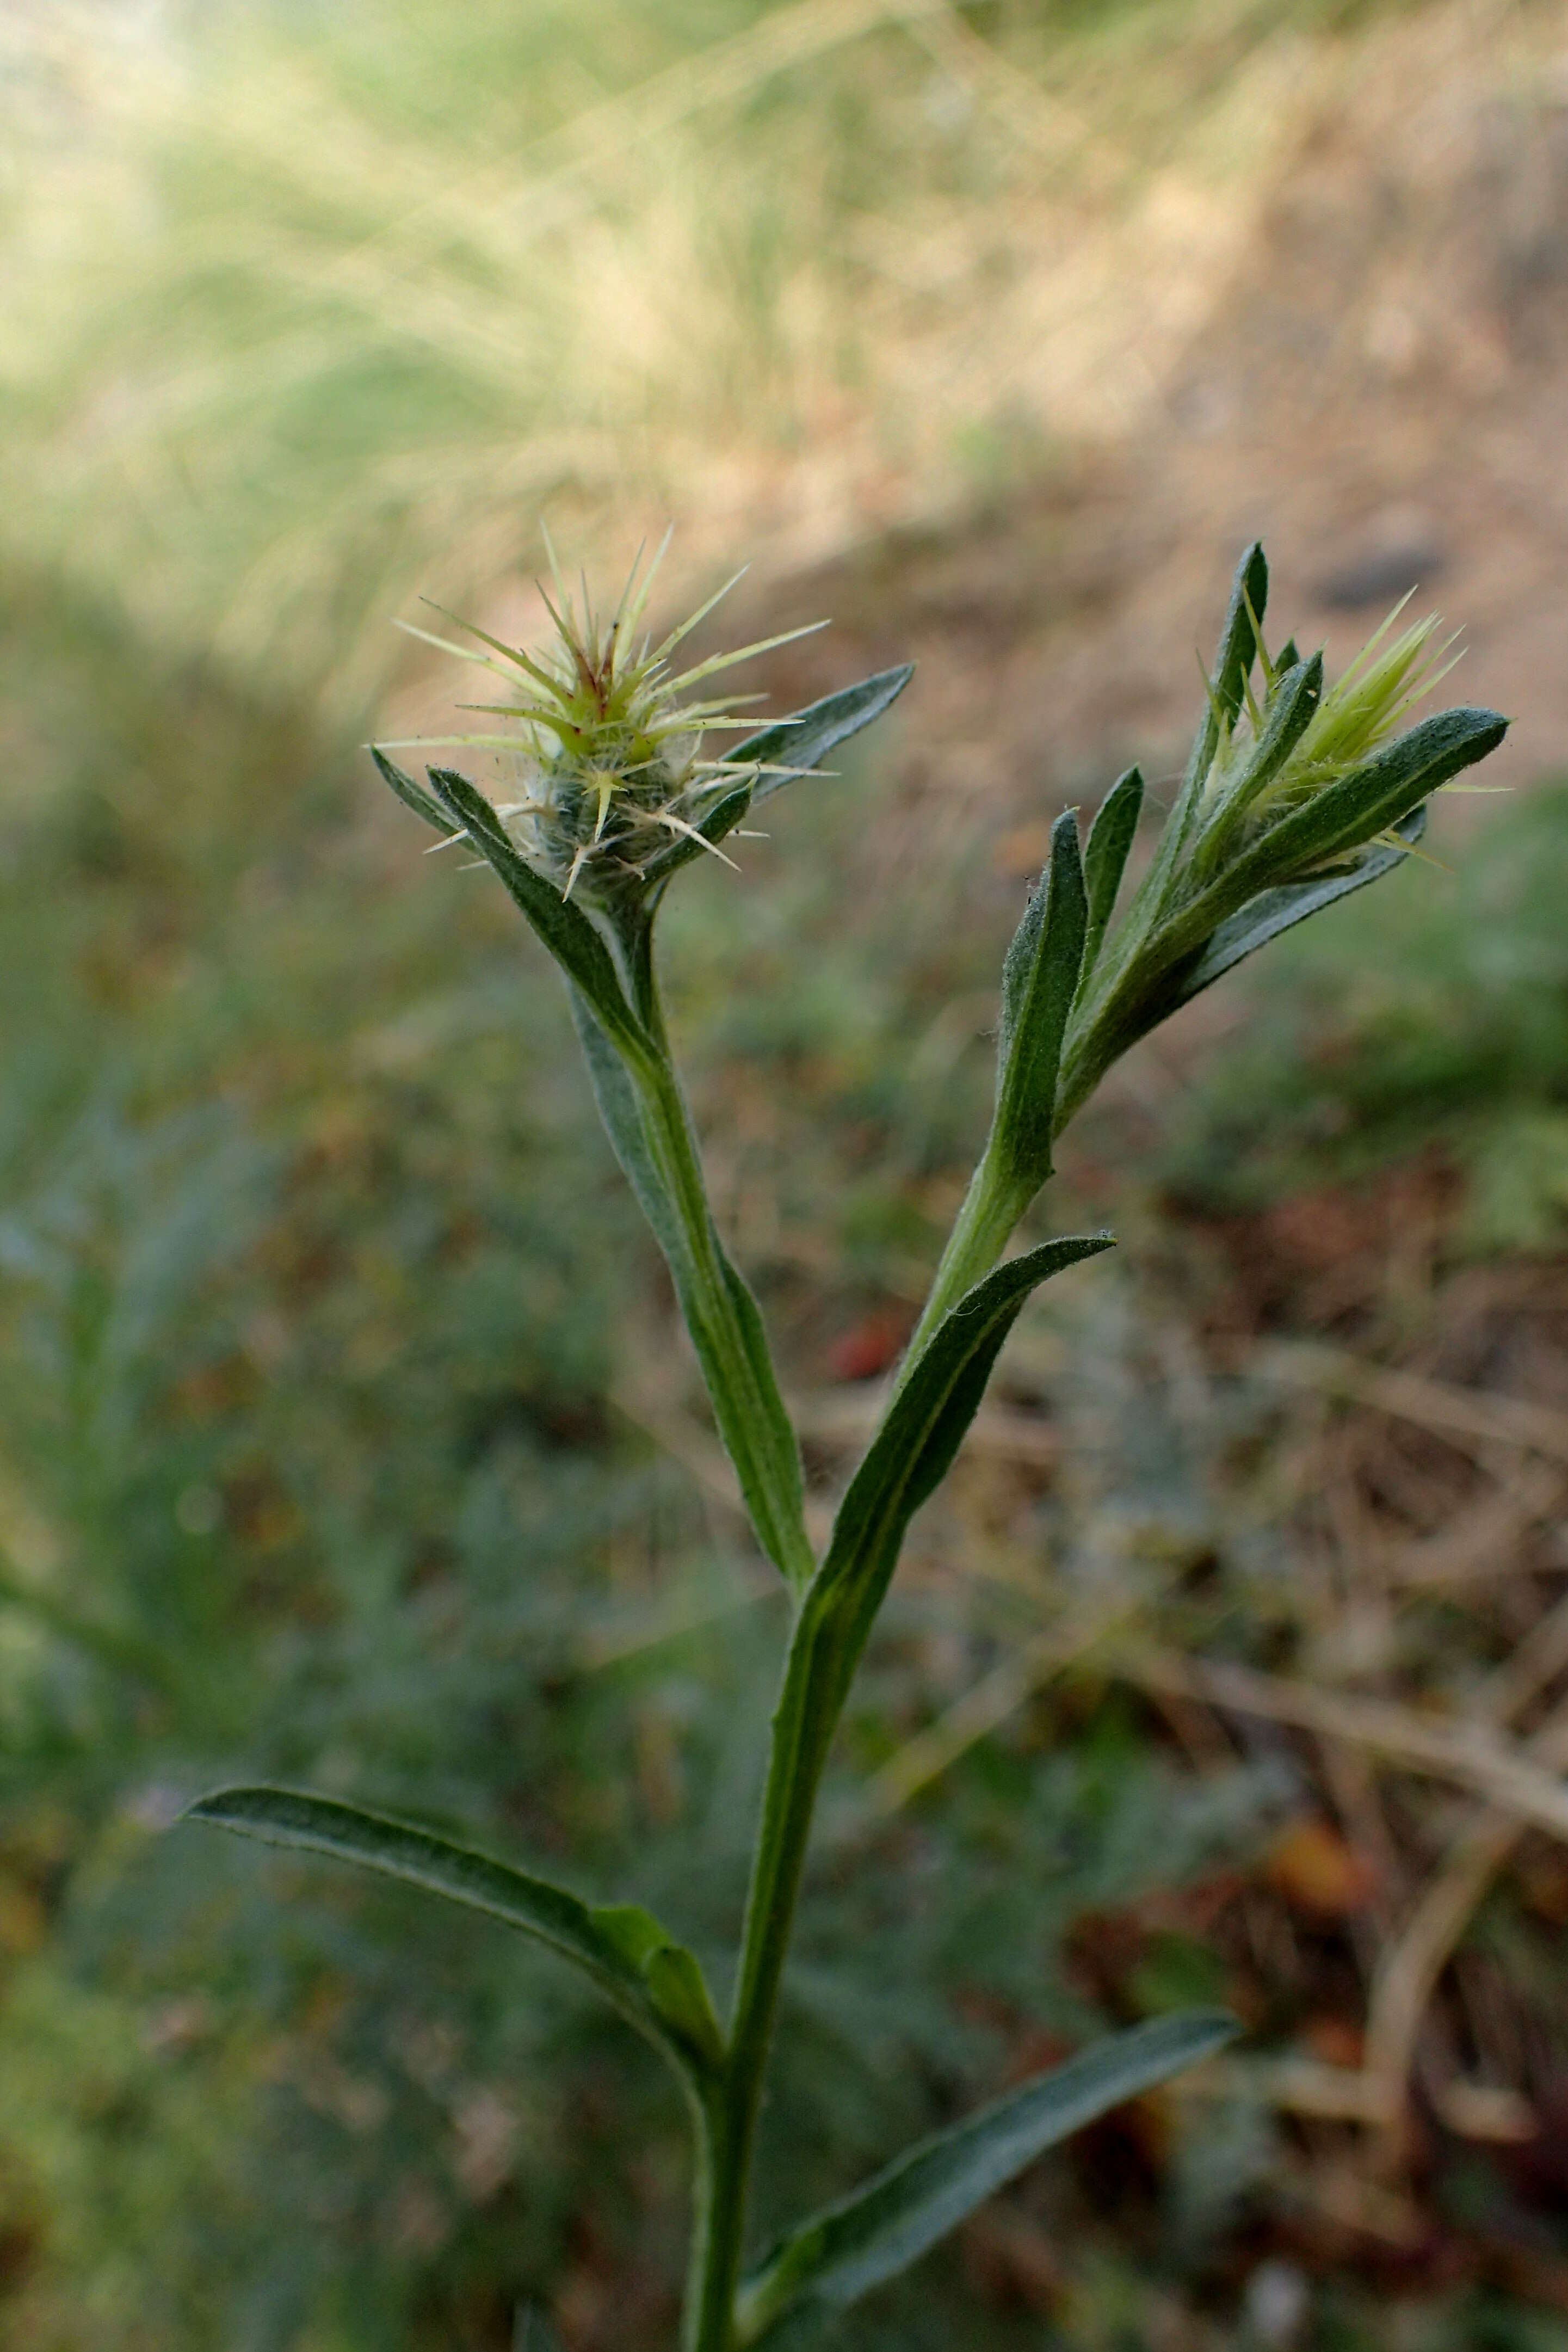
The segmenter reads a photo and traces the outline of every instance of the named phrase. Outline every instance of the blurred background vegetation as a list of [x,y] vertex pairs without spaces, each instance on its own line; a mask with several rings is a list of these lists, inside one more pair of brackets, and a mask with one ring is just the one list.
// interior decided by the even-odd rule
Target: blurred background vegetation
[[[170,1827],[189,1796],[235,1775],[301,1780],[432,1819],[661,1913],[721,1966],[735,1925],[780,1612],[744,1537],[653,1259],[591,1116],[559,990],[483,877],[454,871],[375,791],[360,742],[450,723],[451,677],[389,625],[427,596],[529,634],[540,519],[599,574],[674,517],[668,611],[750,558],[735,631],[835,617],[758,678],[783,707],[906,654],[922,667],[884,739],[779,809],[743,879],[704,872],[670,917],[675,1005],[723,1214],[778,1334],[824,1505],[908,1326],[984,1121],[998,960],[1053,814],[1136,756],[1170,772],[1236,547],[1264,531],[1283,618],[1341,656],[1416,578],[1469,628],[1462,692],[1519,713],[1497,799],[1445,808],[1424,860],[1199,1003],[1122,1074],[1072,1139],[1051,1221],[1113,1221],[1124,1249],[1024,1320],[948,1495],[926,1513],[842,1745],[767,2131],[764,2224],[1107,2022],[1218,1996],[1253,2029],[1240,2060],[1110,2120],[856,2319],[855,2345],[1166,2352],[1568,2346],[1568,1855],[1552,1821],[1568,1655],[1568,816],[1562,365],[1568,353],[1568,10],[1557,0],[481,0],[442,11],[404,0],[12,0],[0,23],[0,2343],[23,2352],[504,2352],[531,2302],[575,2352],[667,2341],[684,2217],[679,2117],[640,2049],[548,1967],[403,1897]],[[1482,1733],[1538,1775],[1534,1813],[1494,1811],[1466,1761]]]

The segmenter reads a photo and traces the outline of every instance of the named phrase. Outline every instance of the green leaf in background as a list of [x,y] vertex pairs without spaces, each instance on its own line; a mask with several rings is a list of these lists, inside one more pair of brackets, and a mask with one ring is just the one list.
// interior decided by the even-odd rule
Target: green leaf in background
[[1089,911],[1074,811],[1068,810],[1053,824],[1050,861],[1010,946],[1004,964],[999,1025],[998,1101],[987,1157],[990,1172],[1018,1197],[1018,1214],[1051,1175],[1057,1084],[1063,1036],[1083,964]]
[[1087,981],[1113,912],[1141,814],[1145,786],[1140,770],[1135,765],[1125,771],[1104,798],[1092,821],[1083,853],[1084,879],[1088,903],[1088,919],[1084,948],[1082,981]]
[[737,2333],[742,2347],[806,2340],[810,2331],[904,2271],[1046,2150],[1103,2115],[1210,2055],[1236,2035],[1236,2021],[1221,2011],[1200,2011],[1149,2023],[1110,2038],[993,2102],[963,2123],[917,2144],[858,2190],[791,2232],[742,2285],[737,2300]]
[[[902,665],[838,691],[748,738],[725,757],[737,765],[747,762],[811,772],[839,745],[881,717],[903,690],[913,674],[913,665]],[[737,825],[750,808],[796,779],[789,776],[766,773],[740,781],[719,799],[697,825],[708,843],[716,844]],[[698,843],[684,838],[652,858],[644,869],[648,886],[664,885],[675,871],[704,854]]]
[[504,1922],[578,1965],[631,2021],[660,2047],[686,2079],[704,2079],[722,2059],[722,2038],[697,1962],[642,1906],[610,1906],[595,1911],[561,1887],[427,1832],[340,1801],[278,1788],[238,1787],[215,1792],[192,1805],[183,1819],[204,1822],[269,1844],[348,1862],[418,1887]]
[[589,918],[530,866],[511,842],[487,798],[466,778],[453,770],[433,768],[427,772],[440,801],[495,872],[570,980],[585,997],[619,1053],[641,1064],[650,1056],[651,1044],[626,999],[609,949]]

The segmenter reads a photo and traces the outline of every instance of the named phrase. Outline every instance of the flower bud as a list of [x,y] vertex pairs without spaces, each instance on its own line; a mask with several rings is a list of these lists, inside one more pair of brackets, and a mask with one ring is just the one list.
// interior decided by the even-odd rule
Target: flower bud
[[670,853],[690,844],[730,863],[711,835],[728,829],[758,778],[798,772],[702,754],[707,735],[752,728],[738,708],[761,696],[684,699],[702,680],[810,632],[799,628],[711,658],[680,673],[671,668],[674,651],[743,575],[738,573],[657,645],[634,641],[660,558],[639,579],[640,557],[612,617],[602,620],[582,584],[580,609],[554,572],[555,599],[541,590],[557,635],[553,646],[537,655],[506,644],[470,624],[459,623],[488,650],[478,653],[412,631],[500,677],[511,690],[511,699],[465,707],[514,723],[516,731],[428,740],[509,751],[517,760],[521,796],[495,803],[496,813],[517,848],[568,898],[575,895],[609,909],[645,897],[673,864]]
[[[1397,605],[1334,685],[1325,688],[1322,654],[1301,659],[1292,641],[1271,660],[1261,635],[1269,572],[1257,545],[1241,558],[1214,675],[1204,679],[1207,708],[1183,783],[1148,869],[1120,927],[1107,932],[1109,904],[1094,905],[1090,944],[1063,1049],[1056,1116],[1060,1129],[1125,1049],[1257,945],[1398,864],[1419,834],[1428,795],[1499,745],[1508,722],[1492,710],[1452,709],[1396,734],[1399,721],[1452,667],[1452,638],[1439,643],[1437,616],[1417,623],[1388,642]],[[1112,827],[1118,846],[1103,898],[1114,898],[1128,828]],[[1137,789],[1130,773],[1105,806],[1124,795],[1135,818]]]

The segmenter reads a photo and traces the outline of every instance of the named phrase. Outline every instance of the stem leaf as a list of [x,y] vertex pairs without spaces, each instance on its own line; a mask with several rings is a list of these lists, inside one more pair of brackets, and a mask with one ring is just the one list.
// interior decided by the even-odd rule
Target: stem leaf
[[371,755],[384,782],[403,803],[444,838],[455,838],[462,829],[449,816],[436,799],[393,762],[376,745],[370,745]]
[[[874,675],[756,733],[725,755],[728,761],[810,771],[817,768],[835,747],[873,721],[893,703],[913,675],[913,664]],[[709,809],[695,828],[708,843],[716,845],[739,824],[751,807],[796,778],[766,774],[741,779]],[[684,837],[649,859],[643,872],[649,887],[665,883],[671,875],[704,853],[698,842]]]
[[723,2058],[722,2039],[698,1963],[645,1910],[634,1906],[591,1909],[565,1889],[422,1829],[340,1801],[285,1789],[255,1786],[226,1789],[199,1800],[184,1815],[278,1847],[318,1853],[374,1871],[497,1918],[571,1961],[689,2078],[705,2079]]
[[1259,649],[1258,627],[1266,609],[1269,583],[1268,565],[1260,542],[1254,542],[1244,551],[1237,566],[1207,694],[1207,707],[1197,731],[1182,785],[1148,876],[1151,901],[1157,905],[1169,873],[1184,855],[1196,824],[1205,782],[1220,741],[1220,721],[1235,723]]
[[1145,787],[1140,769],[1134,765],[1124,772],[1105,797],[1092,820],[1084,850],[1083,861],[1088,906],[1088,920],[1083,956],[1084,978],[1092,968],[1113,908],[1141,814]]
[[[882,715],[900,695],[914,673],[914,664],[904,664],[873,676],[827,697],[747,739],[727,756],[734,760],[812,770],[835,749]],[[793,779],[765,775],[759,778],[753,796],[754,803],[763,802]]]
[[531,866],[515,847],[490,803],[473,782],[453,769],[430,768],[430,782],[444,809],[497,874],[555,961],[588,1002],[622,1054],[642,1061],[651,1054],[652,1044],[627,1001],[608,947],[587,916]]
[[1270,876],[1348,855],[1406,816],[1438,787],[1498,748],[1507,731],[1509,720],[1491,709],[1463,707],[1431,715],[1270,826],[1223,877],[1226,887],[1236,888],[1254,873],[1261,882]]
[[[716,845],[727,836],[747,815],[755,796],[755,782],[749,778],[738,780],[695,821],[694,829],[707,844]],[[667,883],[673,874],[704,854],[700,842],[685,835],[651,856],[642,868],[644,886],[650,895]]]
[[841,1504],[811,1599],[837,1619],[839,1661],[829,1714],[835,1714],[890,1580],[908,1522],[946,1474],[978,1407],[1000,1349],[1030,1293],[1052,1275],[1113,1246],[1111,1235],[1054,1239],[1006,1262],[969,1290],[946,1316],[914,1362]]
[[1239,2031],[1234,2020],[1218,2011],[1199,2011],[1150,2022],[1096,2043],[1071,2060],[991,2103],[962,2124],[921,2141],[860,2189],[789,2234],[742,2286],[737,2298],[737,2339],[745,2347],[806,2340],[806,2326],[821,2324],[907,2268],[1039,2156],[1094,2119],[1214,2053]]
[[1050,861],[1010,946],[1004,964],[999,1025],[998,1101],[987,1160],[1022,1208],[1049,1178],[1058,1074],[1063,1036],[1082,968],[1089,911],[1074,811],[1068,810],[1053,824]]
[[1392,828],[1399,840],[1376,843],[1347,870],[1316,877],[1261,892],[1236,915],[1219,926],[1191,966],[1181,973],[1171,1010],[1189,1001],[1256,950],[1322,908],[1367,886],[1403,863],[1409,851],[1399,844],[1416,845],[1426,832],[1427,810],[1424,803]]

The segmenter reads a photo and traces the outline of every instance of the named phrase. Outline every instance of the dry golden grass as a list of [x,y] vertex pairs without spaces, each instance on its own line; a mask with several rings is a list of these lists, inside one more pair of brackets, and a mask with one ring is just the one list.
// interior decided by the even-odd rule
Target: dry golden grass
[[1214,306],[1299,138],[1377,28],[1336,33],[1325,10],[1226,0],[1068,11],[1061,20],[1007,6],[977,24],[947,0],[801,0],[774,7],[531,9],[520,35],[489,6],[441,45],[391,0],[358,0],[311,42],[266,9],[181,32],[85,8],[36,6],[14,17],[8,276],[0,367],[9,416],[3,481],[9,555],[61,565],[159,636],[354,707],[377,688],[393,657],[382,618],[414,588],[472,593],[529,556],[545,501],[587,540],[630,538],[657,513],[681,517],[686,569],[705,573],[738,545],[779,566],[822,559],[890,522],[959,510],[1007,476],[1144,418]]

